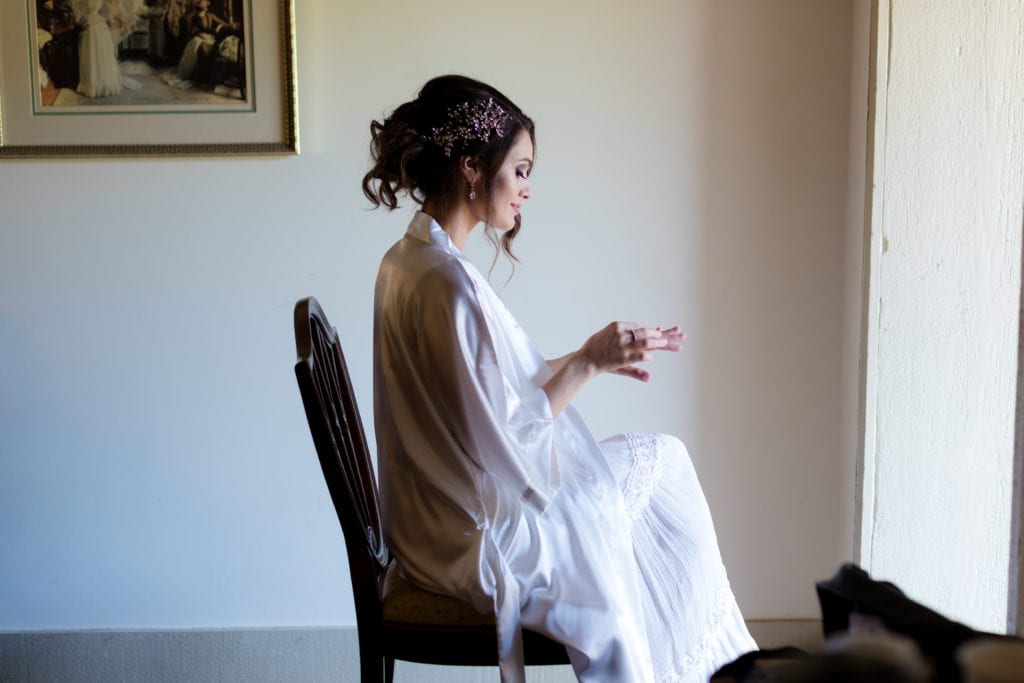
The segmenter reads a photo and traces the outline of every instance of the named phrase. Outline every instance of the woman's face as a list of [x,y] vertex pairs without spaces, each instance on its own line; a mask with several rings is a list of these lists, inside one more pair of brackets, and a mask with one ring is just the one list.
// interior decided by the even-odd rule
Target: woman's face
[[493,227],[503,230],[511,230],[515,225],[515,221],[525,201],[532,196],[529,180],[533,162],[533,145],[528,132],[523,130],[518,135],[496,174],[492,185],[488,220]]

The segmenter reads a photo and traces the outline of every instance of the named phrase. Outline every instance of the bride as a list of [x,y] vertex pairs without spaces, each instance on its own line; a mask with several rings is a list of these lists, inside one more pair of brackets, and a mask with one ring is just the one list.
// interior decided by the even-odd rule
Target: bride
[[502,681],[524,681],[520,628],[526,626],[564,644],[578,679],[588,683],[705,683],[716,669],[755,647],[729,587],[708,507],[685,447],[677,438],[658,434],[624,434],[598,444],[570,401],[598,373],[611,372],[646,382],[650,373],[638,365],[662,351],[679,351],[684,336],[679,329],[615,322],[594,334],[574,353],[546,362],[486,280],[461,254],[477,224],[502,231],[501,246],[507,254],[522,225],[520,212],[531,197],[535,125],[513,102],[490,86],[458,75],[429,80],[416,99],[401,105],[382,122],[371,123],[373,168],[364,176],[363,191],[374,205],[396,209],[400,192],[419,203],[405,235],[383,256],[376,284],[374,326],[374,406],[385,533],[404,577],[425,589],[459,598],[496,617]]
[[117,54],[117,46],[131,34],[136,16],[135,0],[77,0],[75,16],[83,28],[79,40],[79,82],[76,90],[87,97],[100,98],[118,94],[126,87],[137,87],[137,83],[123,76]]

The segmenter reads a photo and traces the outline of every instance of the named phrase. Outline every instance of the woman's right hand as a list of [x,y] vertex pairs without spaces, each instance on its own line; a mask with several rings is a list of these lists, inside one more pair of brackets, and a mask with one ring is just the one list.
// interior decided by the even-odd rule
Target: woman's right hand
[[680,330],[678,325],[664,330],[660,327],[644,327],[635,323],[618,321],[611,323],[590,337],[580,349],[578,353],[593,373],[611,372],[647,382],[651,374],[633,364],[653,360],[653,352],[657,350],[678,351],[685,336]]
[[650,373],[633,364],[652,360],[654,350],[678,351],[685,336],[677,325],[667,329],[643,327],[635,323],[623,322],[613,322],[588,338],[579,350],[549,363],[554,374],[542,387],[548,396],[553,416],[557,416],[562,412],[586,381],[603,372],[612,372],[646,382],[650,379]]

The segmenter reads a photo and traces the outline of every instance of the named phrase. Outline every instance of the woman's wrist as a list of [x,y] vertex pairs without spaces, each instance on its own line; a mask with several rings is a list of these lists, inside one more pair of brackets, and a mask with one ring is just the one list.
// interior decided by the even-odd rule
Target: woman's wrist
[[581,348],[570,355],[567,361],[568,369],[572,374],[580,377],[585,380],[589,380],[599,374],[599,370],[597,364],[589,357],[584,348]]
[[558,370],[542,387],[548,397],[552,415],[557,418],[568,405],[586,382],[598,373],[597,367],[581,349],[560,359],[560,366]]

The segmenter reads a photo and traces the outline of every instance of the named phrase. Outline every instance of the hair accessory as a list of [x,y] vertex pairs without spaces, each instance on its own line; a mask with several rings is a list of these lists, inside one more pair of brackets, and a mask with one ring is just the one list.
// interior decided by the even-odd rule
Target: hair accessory
[[450,157],[456,143],[463,143],[475,140],[489,142],[491,135],[502,136],[506,125],[511,117],[502,107],[494,102],[493,98],[488,98],[487,101],[463,102],[449,109],[447,122],[443,125],[432,129],[432,140],[444,149],[445,155]]

